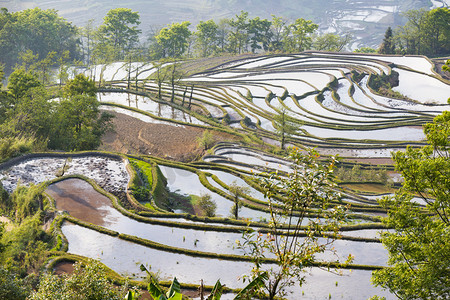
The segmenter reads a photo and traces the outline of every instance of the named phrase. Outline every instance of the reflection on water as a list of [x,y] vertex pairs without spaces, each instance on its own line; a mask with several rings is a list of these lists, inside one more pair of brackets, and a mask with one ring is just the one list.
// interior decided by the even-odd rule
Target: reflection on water
[[[75,225],[66,222],[61,229],[69,241],[69,253],[81,255],[100,260],[118,273],[133,276],[143,276],[139,269],[140,263],[151,267],[151,271],[159,274],[162,279],[171,280],[175,275],[180,282],[198,284],[202,278],[207,285],[214,285],[217,279],[231,288],[243,287],[242,280],[238,279],[245,274],[249,274],[252,267],[250,263],[201,258],[196,258],[188,256],[151,249],[106,235]],[[354,271],[343,270],[344,277],[318,269],[308,269],[306,283],[301,287],[292,287],[292,293],[287,296],[288,299],[298,299],[303,296],[307,299],[327,299],[330,293],[333,299],[367,299],[374,295],[384,296],[388,299],[396,299],[391,295],[378,288],[374,288],[370,283],[371,271],[353,270]]]

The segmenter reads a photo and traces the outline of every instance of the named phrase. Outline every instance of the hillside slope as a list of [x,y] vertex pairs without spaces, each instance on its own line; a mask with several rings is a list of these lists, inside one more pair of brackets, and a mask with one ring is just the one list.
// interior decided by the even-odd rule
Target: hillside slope
[[11,1],[0,1],[0,5],[14,11],[35,7],[46,9],[52,8],[59,11],[62,16],[77,25],[82,26],[90,19],[94,19],[98,25],[108,10],[119,7],[127,7],[140,12],[143,32],[148,31],[151,26],[164,26],[172,22],[189,21],[194,25],[191,29],[201,20],[229,18],[243,10],[249,12],[251,17],[258,16],[269,19],[271,14],[291,19],[301,18],[310,19],[319,24],[322,31],[343,33],[348,32],[353,33],[356,39],[352,47],[367,46],[378,46],[387,27],[401,25],[404,21],[400,14],[410,9],[441,7],[448,7],[450,0],[317,0],[313,1],[305,0],[191,0],[187,1],[175,0],[158,1],[154,0],[128,0],[120,1],[98,0],[68,0],[54,1],[44,0],[24,1],[15,0]]

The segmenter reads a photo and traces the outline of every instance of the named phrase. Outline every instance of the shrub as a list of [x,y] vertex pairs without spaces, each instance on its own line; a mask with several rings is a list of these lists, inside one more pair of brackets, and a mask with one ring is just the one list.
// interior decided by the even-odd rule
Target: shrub
[[211,195],[207,194],[202,194],[197,201],[198,206],[202,209],[206,216],[210,217],[214,217],[217,206],[216,202],[215,201],[211,199]]
[[49,274],[44,275],[41,279],[37,292],[33,293],[29,299],[33,300],[56,299],[79,300],[83,299],[96,300],[110,299],[115,300],[123,299],[125,292],[117,289],[114,285],[107,280],[106,276],[106,272],[99,262],[92,260],[84,266],[80,263],[75,263],[73,274],[60,276]]
[[212,147],[214,145],[215,141],[212,131],[208,130],[205,130],[203,133],[202,137],[200,137],[197,139],[199,146],[200,147],[204,149],[205,151]]

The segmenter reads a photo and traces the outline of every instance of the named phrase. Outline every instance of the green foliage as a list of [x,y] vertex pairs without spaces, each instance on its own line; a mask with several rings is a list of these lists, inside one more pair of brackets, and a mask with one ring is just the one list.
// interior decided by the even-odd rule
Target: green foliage
[[219,27],[212,19],[207,21],[201,21],[197,26],[197,30],[195,34],[196,38],[197,38],[196,43],[196,47],[202,57],[207,57],[213,54],[218,52],[218,47],[219,43],[218,36],[218,31]]
[[0,261],[9,269],[16,270],[15,272],[22,277],[32,273],[38,274],[46,258],[46,251],[50,248],[47,243],[51,241],[50,237],[42,230],[42,226],[39,213],[35,215],[24,219],[20,225],[14,227],[12,230],[5,233],[2,239],[3,244],[7,245],[6,249],[0,257]]
[[19,137],[6,137],[4,138],[0,138],[0,161],[4,161],[10,158],[14,157],[30,152],[33,148],[35,142],[35,138]]
[[378,51],[379,53],[384,54],[394,54],[395,52],[395,47],[393,39],[393,33],[391,27],[388,27],[385,34],[383,41]]
[[360,47],[362,48],[355,49],[354,52],[357,53],[376,53],[377,51],[376,49],[368,47]]
[[203,211],[207,217],[214,217],[217,206],[216,202],[215,201],[211,199],[211,195],[207,194],[202,194],[196,202],[196,203]]
[[192,33],[188,28],[191,22],[185,21],[180,23],[173,23],[170,25],[161,29],[155,38],[159,46],[159,50],[161,51],[161,57],[171,57],[176,58],[181,56],[186,50],[188,46],[188,40]]
[[30,292],[30,288],[28,284],[22,279],[18,277],[15,273],[4,268],[0,265],[0,299],[17,300],[23,300],[28,296]]
[[69,51],[71,59],[75,59],[78,55],[78,45],[77,28],[58,15],[56,10],[42,10],[39,8],[29,9],[11,13],[3,7],[0,12],[0,61],[6,64],[8,70],[18,63],[19,54],[26,49],[30,50],[41,58],[45,58],[51,52],[55,52],[55,58],[62,56],[64,51]]
[[77,74],[74,79],[70,80],[65,86],[63,92],[66,97],[68,97],[78,95],[87,95],[91,97],[96,97],[97,91],[97,89],[94,81],[89,79],[89,78],[82,74]]
[[43,187],[39,185],[32,185],[28,187],[23,186],[19,185],[16,189],[11,196],[11,201],[14,205],[15,217],[16,222],[22,222],[26,218],[35,215],[39,210],[43,210],[44,203]]
[[314,23],[310,20],[306,20],[301,18],[295,20],[295,22],[287,27],[286,26],[287,33],[285,38],[284,47],[287,52],[294,52],[299,51],[299,52],[311,49],[312,43],[313,42],[312,35],[318,28],[318,25]]
[[[163,300],[180,300],[184,297],[181,293],[181,288],[180,284],[176,278],[174,278],[169,289],[165,295],[162,289],[153,274],[149,272],[145,266],[141,264],[140,267],[141,271],[145,271],[148,275],[150,282],[148,286],[148,290],[150,294],[154,299]],[[263,285],[264,281],[268,279],[267,273],[263,272],[258,276],[254,279],[237,294],[234,300],[242,300],[249,299],[255,294],[257,289]],[[210,294],[206,299],[209,300],[220,300],[223,292],[224,287],[218,279]],[[203,300],[203,282],[200,288],[201,297]]]
[[48,92],[38,80],[35,73],[28,72],[21,68],[11,74],[8,85],[8,95],[4,103],[5,114],[0,119],[0,158],[5,159],[33,150],[45,150],[47,146],[53,149],[74,150],[82,150],[95,149],[100,143],[100,137],[110,126],[111,115],[106,113],[100,114],[98,109],[99,103],[96,97],[95,83],[83,75],[79,75],[69,81],[62,93],[60,101],[50,101]]
[[239,186],[236,181],[234,181],[228,186],[228,190],[231,194],[234,200],[234,204],[231,209],[231,213],[237,221],[239,211],[242,206],[242,204],[239,200],[239,198],[244,196],[250,192],[250,191],[249,187],[243,186]]
[[[450,295],[450,279],[448,275],[450,271],[450,224],[449,220],[450,208],[449,194],[450,162],[448,155],[450,148],[450,112],[447,111],[435,118],[433,123],[427,124],[424,129],[429,145],[419,148],[408,147],[405,152],[396,152],[393,156],[397,170],[401,172],[404,181],[401,191],[392,199],[386,198],[381,202],[389,211],[388,217],[384,221],[388,227],[395,230],[382,233],[382,241],[389,252],[389,267],[373,273],[373,283],[388,289],[402,299],[448,299]],[[415,195],[419,196],[426,204],[426,209],[422,208],[411,199]]]
[[137,172],[139,177],[143,182],[145,186],[147,186],[151,187],[153,183],[153,178],[152,174],[153,170],[153,166],[150,163],[139,160],[133,159],[129,159],[130,162]]
[[73,274],[60,276],[49,274],[42,275],[38,290],[32,294],[28,299],[33,300],[62,299],[71,300],[102,300],[106,299],[117,300],[124,298],[125,292],[120,290],[107,280],[105,271],[103,267],[98,261],[90,260],[85,266],[80,263],[75,263]]
[[275,132],[279,135],[281,144],[281,149],[285,150],[286,138],[296,133],[299,129],[299,125],[291,121],[287,112],[287,109],[283,106],[278,109],[278,114],[276,114],[273,118],[274,123],[275,127]]
[[52,149],[75,150],[79,151],[83,150],[96,149],[100,144],[100,139],[103,133],[110,128],[110,122],[112,115],[105,113],[100,114],[98,107],[100,105],[96,97],[94,82],[88,79],[84,75],[80,75],[68,82],[64,92],[63,98],[55,109],[54,116],[54,120],[55,124],[52,129],[49,145]]
[[202,136],[197,139],[197,140],[199,147],[203,148],[205,151],[212,147],[215,143],[215,139],[212,131],[208,130],[204,130]]
[[447,60],[446,62],[442,67],[443,70],[447,72],[450,72],[450,60]]
[[348,34],[342,37],[336,34],[328,33],[315,37],[313,43],[313,48],[316,50],[327,51],[338,52],[342,51],[351,40],[352,36]]
[[[8,193],[3,187],[2,183],[0,181],[0,214],[9,212],[10,208],[11,210],[12,203]],[[2,246],[0,243],[0,254],[2,251]],[[1,235],[2,231],[0,228],[0,241],[1,239]],[[0,224],[1,226],[1,222]]]
[[14,71],[10,76],[8,82],[8,90],[13,99],[17,103],[19,99],[25,96],[30,89],[41,86],[41,85],[35,73],[28,72],[24,69],[20,68]]
[[97,34],[99,41],[97,46],[101,48],[112,47],[116,56],[115,59],[123,59],[127,51],[135,45],[139,40],[139,35],[142,31],[136,28],[140,24],[139,17],[139,13],[127,8],[117,8],[115,9],[111,9],[104,18],[104,23],[99,28]]
[[370,169],[365,168],[361,168],[361,165],[356,164],[351,168],[339,167],[336,173],[336,178],[341,181],[348,182],[375,182],[383,184],[387,184],[389,178],[386,169],[382,168],[381,169],[369,168]]
[[[250,277],[255,278],[266,271],[268,272],[268,279],[264,281],[264,286],[262,290],[267,293],[270,300],[278,296],[284,297],[287,287],[305,282],[304,268],[312,265],[316,260],[316,254],[321,253],[327,250],[333,251],[330,246],[338,236],[339,227],[345,219],[345,209],[339,205],[330,210],[330,203],[339,200],[340,196],[336,191],[336,185],[333,181],[333,172],[336,163],[334,159],[328,163],[318,163],[319,155],[312,150],[305,154],[294,148],[289,157],[293,160],[292,171],[285,177],[276,172],[259,176],[259,181],[269,201],[271,220],[270,234],[265,235],[251,230],[243,234],[244,242],[238,243],[238,247],[244,250],[246,254],[252,257],[254,267]],[[269,267],[263,264],[263,260],[267,257],[276,257],[277,267]],[[306,211],[314,208],[319,218],[311,220],[306,219]],[[331,237],[325,241],[321,241],[318,236],[325,231],[333,233]],[[297,235],[301,231],[307,236],[301,238]],[[301,225],[307,221],[306,229],[301,230]],[[279,209],[274,208],[274,203],[281,205]],[[297,218],[293,218],[294,212],[299,213]],[[284,223],[284,232],[280,229]],[[350,255],[347,262],[351,260]]]
[[404,15],[408,20],[406,24],[398,29],[394,34],[394,39],[396,42],[396,51],[403,54],[419,54],[431,56],[444,56],[449,54],[450,44],[450,10],[446,7],[444,8],[438,8],[428,11],[424,9],[407,11]]

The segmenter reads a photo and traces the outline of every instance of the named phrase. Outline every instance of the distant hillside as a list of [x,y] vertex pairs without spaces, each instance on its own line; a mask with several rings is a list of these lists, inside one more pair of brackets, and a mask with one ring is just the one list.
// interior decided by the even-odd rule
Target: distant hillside
[[403,25],[404,21],[400,14],[410,9],[424,8],[429,9],[436,7],[449,6],[450,0],[309,0],[190,0],[186,1],[178,0],[125,0],[121,1],[101,0],[68,0],[50,1],[46,0],[24,1],[18,0],[8,1],[0,0],[0,5],[14,11],[37,7],[44,9],[55,9],[68,20],[79,26],[84,26],[89,19],[95,19],[96,23],[100,24],[104,15],[112,8],[123,7],[130,8],[140,13],[142,23],[141,27],[145,33],[152,26],[164,26],[172,22],[189,21],[193,24],[190,29],[195,30],[195,25],[201,20],[229,18],[243,10],[249,12],[250,17],[257,17],[270,18],[271,14],[291,19],[301,18],[310,19],[319,24],[322,31],[342,33],[343,32],[352,32],[357,40],[352,46],[354,48],[362,46],[378,46],[387,27],[392,26]]

